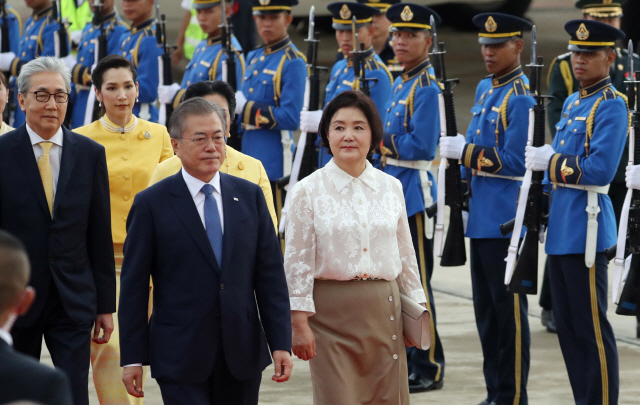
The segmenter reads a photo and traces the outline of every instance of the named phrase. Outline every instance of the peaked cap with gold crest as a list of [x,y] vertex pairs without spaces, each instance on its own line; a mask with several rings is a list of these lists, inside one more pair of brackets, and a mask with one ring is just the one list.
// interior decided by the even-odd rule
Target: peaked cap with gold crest
[[584,15],[587,15],[594,18],[608,18],[623,17],[623,9],[622,7],[628,0],[580,0],[575,3],[576,8],[582,9]]
[[357,0],[358,3],[361,3],[379,10],[379,13],[373,15],[378,15],[386,12],[389,8],[395,4],[399,3],[402,0]]
[[365,4],[354,2],[335,2],[328,5],[327,8],[333,15],[333,22],[332,27],[336,30],[352,30],[352,18],[356,16],[356,27],[359,28],[368,23],[371,23],[373,19],[372,16],[380,13],[379,9],[371,7]]
[[391,22],[390,29],[392,31],[410,31],[431,30],[430,19],[432,15],[437,26],[440,24],[441,20],[440,16],[433,10],[425,6],[408,3],[400,3],[392,6],[387,10],[386,15],[387,19]]
[[522,18],[502,13],[483,13],[475,16],[472,21],[474,25],[480,29],[479,36],[479,43],[488,45],[504,43],[516,37],[523,37],[523,32],[531,30],[532,24],[528,21]]
[[221,0],[194,0],[193,3],[193,8],[196,10],[203,9],[212,8],[221,4]]
[[625,34],[620,30],[605,23],[592,20],[573,20],[565,23],[565,30],[571,37],[569,43],[568,50],[575,52],[593,52],[610,47],[615,47],[615,40],[625,39]]
[[252,9],[253,15],[258,15],[275,14],[283,12],[290,12],[293,6],[298,5],[298,0],[252,0]]

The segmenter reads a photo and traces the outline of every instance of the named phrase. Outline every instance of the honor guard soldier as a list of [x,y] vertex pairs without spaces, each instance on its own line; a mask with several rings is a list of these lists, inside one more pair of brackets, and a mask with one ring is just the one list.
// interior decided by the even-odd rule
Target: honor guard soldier
[[[180,102],[187,88],[192,84],[202,81],[210,81],[223,80],[223,64],[228,58],[221,40],[222,9],[220,0],[195,0],[193,5],[197,12],[197,18],[203,31],[208,34],[208,38],[202,41],[196,48],[183,76],[181,85],[175,83],[169,86],[161,84],[158,89],[159,101],[164,104],[173,103],[175,109]],[[236,54],[235,62],[236,68],[236,80],[238,89],[242,89],[242,78],[244,74],[245,65],[241,47],[235,36],[231,37],[232,48]],[[230,5],[226,10],[227,20],[232,13]]]
[[483,79],[477,87],[472,120],[466,136],[442,137],[440,141],[441,157],[452,159],[461,159],[463,176],[471,187],[472,197],[469,201],[469,216],[466,236],[470,238],[470,253],[473,299],[477,325],[484,356],[483,370],[488,394],[483,404],[528,404],[526,388],[530,361],[529,351],[530,341],[526,295],[515,294],[507,291],[504,284],[506,266],[504,260],[507,255],[511,235],[501,235],[500,225],[515,217],[517,199],[522,179],[525,173],[524,150],[527,142],[529,109],[536,103],[528,94],[528,79],[523,73],[520,63],[520,55],[524,45],[523,32],[532,29],[532,24],[521,18],[499,13],[484,13],[473,17],[473,23],[480,29],[479,41],[487,70],[491,75]]
[[130,60],[134,65],[138,73],[139,95],[132,113],[141,119],[156,123],[158,121],[159,113],[158,109],[154,104],[158,96],[159,74],[159,65],[158,58],[162,53],[162,49],[157,46],[157,40],[155,34],[155,19],[152,15],[154,6],[154,0],[122,0],[122,8],[125,18],[131,21],[131,29],[121,36],[120,54]]
[[436,80],[428,55],[432,43],[430,19],[432,15],[437,25],[441,18],[432,10],[424,6],[406,3],[392,5],[386,12],[390,25],[393,48],[404,68],[401,76],[395,79],[385,112],[381,167],[383,171],[399,179],[403,187],[410,230],[419,266],[422,284],[429,297],[427,304],[431,317],[431,346],[427,352],[414,347],[407,349],[407,355],[410,392],[421,392],[442,388],[445,362],[442,344],[436,328],[436,313],[430,279],[433,271],[433,222],[426,217],[425,208],[431,205],[436,198],[436,186],[434,176],[429,170],[436,153],[440,136],[439,101],[440,88]]
[[8,4],[5,2],[5,9],[0,11],[0,25],[7,24],[9,31],[9,38],[8,43],[10,48],[2,51],[7,52],[11,52],[15,53],[19,52],[19,46],[21,27],[22,23],[19,14]]
[[553,311],[559,340],[576,404],[607,405],[618,404],[619,373],[616,343],[612,328],[607,318],[607,277],[608,261],[603,251],[617,242],[617,231],[614,212],[607,190],[615,175],[625,145],[629,120],[624,95],[616,90],[609,75],[611,66],[616,60],[615,41],[625,37],[623,32],[605,23],[587,20],[572,20],[565,25],[565,29],[571,36],[569,43],[573,73],[581,87],[565,101],[553,143],[539,148],[527,147],[526,164],[531,170],[548,171],[546,178],[552,185],[546,247],[548,258],[550,287],[554,302]]
[[[92,22],[87,23],[82,32],[81,41],[78,47],[77,59],[73,57],[69,58],[69,66],[71,70],[74,89],[72,93],[73,105],[71,120],[71,128],[77,128],[93,122],[93,106],[96,97],[91,96],[91,68],[97,64],[97,45],[98,38],[103,32],[107,39],[107,49],[105,55],[117,54],[121,44],[120,39],[129,29],[128,25],[118,16],[114,8],[114,0],[100,0],[103,5],[101,10],[95,10],[93,2],[89,5],[94,13],[101,13],[100,19],[95,19],[96,25]],[[93,98],[91,108],[87,109],[88,99]]]
[[287,30],[292,21],[291,8],[298,4],[298,0],[254,0],[252,9],[258,32],[265,44],[253,50],[247,56],[248,65],[244,74],[242,90],[236,93],[236,113],[240,114],[244,132],[242,140],[242,152],[261,161],[265,168],[272,187],[277,213],[279,218],[283,200],[282,193],[276,186],[276,180],[291,173],[293,141],[292,133],[300,127],[300,111],[302,110],[307,73],[306,60],[303,54],[299,52],[287,34]]
[[[382,117],[390,94],[392,77],[389,71],[375,51],[371,44],[371,40],[374,30],[372,26],[372,15],[379,13],[378,9],[360,3],[342,2],[336,2],[327,5],[334,18],[332,26],[336,31],[336,37],[345,59],[336,62],[332,68],[330,80],[325,90],[325,105],[341,92],[349,90],[359,90],[363,87],[363,83],[355,78],[353,51],[358,51],[358,45],[353,43],[355,34],[352,29],[352,17],[356,18],[356,29],[359,37],[358,41],[365,44],[365,53],[359,55],[365,68],[364,74],[369,81],[370,95]],[[309,132],[316,132],[323,112],[319,111],[304,111],[300,112],[301,120],[301,130]],[[321,146],[318,137],[318,168],[324,167],[332,158],[327,149]]]
[[[28,6],[33,10],[33,13],[26,22],[23,34],[20,39],[16,54],[12,51],[0,54],[0,70],[4,72],[9,72],[13,76],[10,85],[14,94],[13,104],[18,107],[16,85],[16,80],[23,65],[36,58],[42,56],[60,56],[56,48],[55,34],[61,27],[54,13],[51,0],[40,0]],[[25,114],[20,108],[16,108],[13,117],[11,125],[17,128],[25,122]],[[67,47],[71,46],[67,39]]]

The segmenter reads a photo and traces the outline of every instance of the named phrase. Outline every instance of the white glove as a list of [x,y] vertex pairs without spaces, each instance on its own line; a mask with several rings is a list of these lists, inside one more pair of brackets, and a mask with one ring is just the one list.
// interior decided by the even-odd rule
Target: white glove
[[625,177],[627,188],[631,188],[633,189],[640,190],[640,163],[639,165],[627,166],[626,171]]
[[247,102],[247,100],[243,93],[241,91],[237,91],[235,95],[236,100],[236,104],[235,113],[238,114],[242,114],[244,110],[244,108]]
[[539,171],[544,171],[548,170],[549,166],[549,162],[551,158],[555,153],[555,152],[551,145],[548,144],[541,147],[537,147],[527,146],[525,152],[525,165],[528,170]]
[[62,60],[69,69],[72,70],[75,66],[77,64],[77,60],[76,56],[70,54],[65,57],[62,58]]
[[468,226],[469,216],[469,212],[463,210],[462,212],[463,226],[464,233],[466,234]]
[[161,104],[172,104],[176,95],[181,88],[180,84],[174,83],[170,85],[158,85],[158,99]]
[[12,63],[16,56],[15,53],[11,52],[8,52],[4,53],[0,53],[0,71],[9,71],[11,67],[11,63]]
[[79,45],[82,40],[82,30],[71,31],[70,38],[71,42],[77,46],[78,45]]
[[319,124],[323,113],[322,109],[317,111],[301,111],[300,116],[301,119],[300,124],[300,130],[312,133],[318,132]]
[[440,138],[440,155],[445,158],[459,160],[462,156],[463,151],[466,144],[466,140],[464,136],[459,134],[454,137],[446,136]]

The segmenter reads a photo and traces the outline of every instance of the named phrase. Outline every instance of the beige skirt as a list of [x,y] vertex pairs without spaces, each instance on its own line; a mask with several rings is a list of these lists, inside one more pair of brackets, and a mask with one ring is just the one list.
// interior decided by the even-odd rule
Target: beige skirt
[[314,405],[343,405],[366,404],[404,405],[409,404],[408,375],[403,333],[399,291],[396,281],[333,281],[316,279],[313,293],[316,310],[316,314],[308,319],[316,340],[316,357],[310,360]]

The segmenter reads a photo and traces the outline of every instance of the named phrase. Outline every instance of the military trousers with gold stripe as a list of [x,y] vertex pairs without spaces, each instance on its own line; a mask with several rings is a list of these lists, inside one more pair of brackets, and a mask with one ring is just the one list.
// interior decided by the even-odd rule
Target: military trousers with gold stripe
[[[104,344],[97,344],[91,341],[91,359],[93,379],[100,405],[143,405],[143,398],[136,398],[128,394],[122,381],[122,368],[120,364],[119,327],[117,312],[113,314],[114,330],[108,343]],[[119,300],[120,288],[120,272],[122,264],[122,244],[114,244],[114,250],[116,262],[116,295],[117,303]],[[143,384],[146,377],[147,367],[143,367]],[[149,311],[151,311],[151,297],[150,304]]]
[[550,285],[553,298],[553,310],[559,341],[576,404],[585,405],[614,405],[618,404],[619,382],[619,371],[617,350],[614,333],[606,315],[607,309],[608,261],[603,253],[597,253],[595,263],[590,269],[585,266],[584,254],[548,255]]
[[527,384],[530,361],[530,334],[527,314],[528,304],[526,295],[515,294],[507,291],[504,281],[506,267],[504,260],[507,255],[510,239],[506,238],[494,239],[470,239],[470,258],[473,299],[476,322],[483,353],[483,370],[487,392],[487,403],[522,405],[528,405]]
[[413,347],[407,349],[407,358],[409,375],[413,374],[430,379],[436,382],[442,381],[444,377],[445,361],[443,348],[440,337],[437,330],[437,321],[436,308],[431,285],[431,280],[434,262],[433,255],[433,242],[425,237],[424,227],[426,222],[423,213],[418,213],[408,218],[411,236],[418,263],[422,285],[428,298],[427,306],[431,316],[431,346],[429,350],[425,351]]

